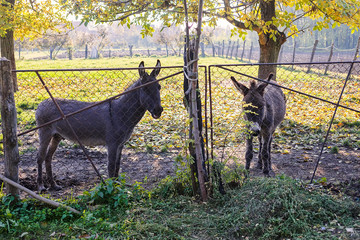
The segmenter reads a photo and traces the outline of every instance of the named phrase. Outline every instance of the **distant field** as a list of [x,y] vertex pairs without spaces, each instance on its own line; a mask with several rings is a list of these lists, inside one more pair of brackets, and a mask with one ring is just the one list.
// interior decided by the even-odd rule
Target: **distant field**
[[[19,70],[42,69],[58,69],[81,68],[120,68],[137,67],[141,61],[145,61],[145,67],[151,67],[155,66],[157,59],[160,59],[162,66],[183,66],[183,58],[171,56],[172,57],[135,57],[131,58],[127,57],[121,58],[111,58],[89,59],[81,59],[67,60],[63,59],[55,60],[20,60],[16,61],[17,69]],[[233,59],[232,60],[218,57],[207,57],[205,58],[200,58],[199,62],[201,65],[224,64],[230,64],[241,63],[240,61]]]

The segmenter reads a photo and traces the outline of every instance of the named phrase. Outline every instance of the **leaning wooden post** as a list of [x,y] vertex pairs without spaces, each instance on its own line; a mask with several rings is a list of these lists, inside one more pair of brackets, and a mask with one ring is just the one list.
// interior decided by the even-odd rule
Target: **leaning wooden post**
[[[334,43],[332,43],[330,50],[329,58],[328,59],[328,63],[331,62],[331,61],[333,54]],[[328,67],[329,69],[329,64],[327,64],[324,72],[324,75],[327,75]]]
[[[205,180],[206,172],[203,166],[204,155],[203,154],[203,140],[200,132],[202,121],[199,121],[199,114],[201,118],[199,106],[201,109],[201,101],[198,95],[198,60],[200,40],[202,20],[203,10],[203,0],[199,0],[198,20],[197,27],[196,37],[191,46],[192,49],[188,48],[190,47],[189,39],[190,41],[189,30],[187,8],[186,0],[184,0],[185,13],[186,19],[187,51],[186,51],[184,72],[186,77],[188,80],[188,89],[185,93],[189,93],[190,90],[189,103],[191,106],[192,129],[194,141],[196,155],[196,159],[197,175],[199,185],[200,193],[202,201],[208,201],[207,192],[205,186]],[[197,104],[200,103],[200,106]]]
[[355,54],[353,60],[353,61],[357,61],[356,60],[358,57],[360,45],[360,37],[359,37],[357,45],[355,52]]
[[[17,114],[15,105],[14,92],[14,88],[12,79],[11,74],[10,61],[5,58],[0,58],[0,70],[1,92],[1,111],[2,129],[4,150],[5,166],[5,176],[15,182],[18,182],[18,170],[19,156],[17,134]],[[15,187],[6,183],[6,193],[18,197],[20,191]]]
[[[315,53],[318,42],[318,40],[315,40],[315,41],[312,52],[310,60],[310,63],[314,62],[313,61],[313,60]],[[310,64],[309,64],[307,72],[308,74],[311,70],[311,64]]]

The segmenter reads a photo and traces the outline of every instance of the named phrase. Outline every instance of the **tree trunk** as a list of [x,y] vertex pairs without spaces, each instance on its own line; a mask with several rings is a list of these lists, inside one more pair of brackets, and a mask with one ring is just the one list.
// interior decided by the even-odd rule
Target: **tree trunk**
[[[1,96],[1,115],[2,127],[4,151],[5,172],[5,176],[15,182],[18,182],[18,178],[19,170],[18,171],[19,156],[17,134],[17,114],[15,105],[14,92],[12,81],[10,66],[10,61],[5,58],[0,58],[0,64]],[[19,194],[19,190],[11,185],[6,184],[6,192],[12,195],[17,198]]]
[[[10,60],[11,68],[11,70],[16,70],[15,58],[14,45],[14,33],[12,30],[8,30],[4,37],[1,37],[0,39],[1,53],[1,57],[5,57],[6,59]],[[14,89],[14,91],[18,91],[17,80],[16,72],[12,72],[11,74],[12,78],[13,81],[12,81]],[[13,1],[7,1],[10,2],[12,5],[14,1]]]
[[[278,31],[277,26],[270,26],[276,33],[276,41],[272,38],[270,38],[270,33],[264,33],[262,30],[258,31],[260,51],[260,56],[259,63],[277,63],[281,47],[286,41],[286,35],[282,32]],[[275,12],[275,0],[260,0],[261,18],[264,22],[272,21],[272,17],[276,17]],[[276,73],[277,65],[260,65],[258,71],[258,77],[262,79],[266,79],[270,73],[275,74],[274,79],[276,79]]]

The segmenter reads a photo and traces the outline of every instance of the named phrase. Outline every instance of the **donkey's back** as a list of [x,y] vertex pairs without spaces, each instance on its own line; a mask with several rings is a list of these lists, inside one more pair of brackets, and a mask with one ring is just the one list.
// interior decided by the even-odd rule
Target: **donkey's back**
[[[71,125],[81,142],[85,145],[105,145],[106,141],[106,127],[108,124],[109,118],[106,117],[109,116],[107,104],[101,104],[99,105],[88,109],[67,118],[68,121]],[[47,99],[40,103],[37,109],[35,117],[38,126],[62,117],[60,112],[57,107],[51,99]],[[76,141],[76,138],[65,120],[60,120],[49,125],[49,126],[40,129],[40,142],[44,138],[49,138],[50,136],[59,135],[63,138],[68,139],[72,141]],[[78,111],[94,104],[94,102],[86,102],[67,99],[56,99],[59,106],[65,115]]]
[[[275,131],[276,127],[281,123],[284,118],[286,110],[286,108],[285,97],[281,88],[276,86],[272,85],[269,84],[266,88],[265,90],[264,97],[266,104],[266,111],[268,111],[264,114],[267,116],[267,123],[270,124],[272,132]],[[277,83],[276,81],[271,81],[269,82],[278,84]]]

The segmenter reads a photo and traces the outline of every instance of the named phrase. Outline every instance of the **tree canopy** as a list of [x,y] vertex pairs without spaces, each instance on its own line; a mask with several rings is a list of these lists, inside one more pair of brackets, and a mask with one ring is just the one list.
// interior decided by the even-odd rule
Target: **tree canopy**
[[[204,23],[210,26],[216,26],[219,19],[224,19],[234,26],[232,33],[242,36],[248,31],[254,31],[258,34],[260,49],[260,62],[264,63],[277,62],[278,57],[281,46],[288,37],[295,36],[306,29],[317,30],[321,30],[325,28],[337,26],[341,24],[346,24],[354,31],[358,30],[360,19],[360,1],[356,0],[257,0],[204,0]],[[154,31],[152,24],[156,22],[160,22],[166,26],[173,24],[181,24],[184,20],[184,5],[182,0],[157,0],[153,1],[145,0],[110,0],[106,1],[100,0],[87,1],[81,0],[68,0],[63,2],[68,11],[72,14],[79,17],[83,23],[96,22],[111,22],[118,21],[122,24],[128,25],[134,24],[143,26],[142,35],[151,35]],[[198,1],[192,0],[188,0],[187,3],[190,16],[190,22],[196,22],[197,15]],[[314,26],[301,25],[301,18],[306,17],[317,20]],[[274,71],[274,69],[269,69],[264,71],[264,75],[267,75],[269,71]],[[264,77],[260,73],[258,77]]]
[[48,29],[58,31],[63,27],[67,27],[71,24],[66,18],[65,13],[61,9],[61,5],[57,4],[53,1],[49,0],[35,1],[37,0],[0,0],[0,37],[4,37],[8,31],[14,31],[14,39],[21,39],[28,38],[33,39],[42,36]]

